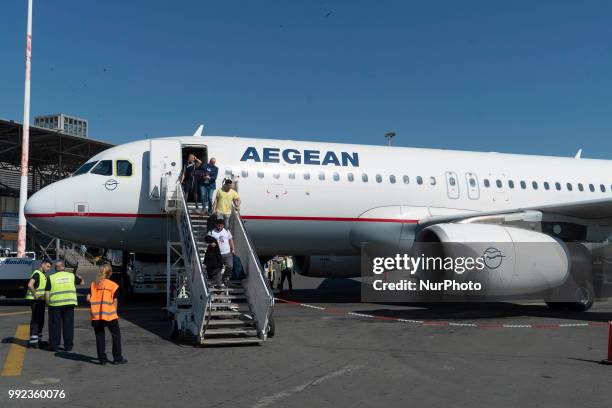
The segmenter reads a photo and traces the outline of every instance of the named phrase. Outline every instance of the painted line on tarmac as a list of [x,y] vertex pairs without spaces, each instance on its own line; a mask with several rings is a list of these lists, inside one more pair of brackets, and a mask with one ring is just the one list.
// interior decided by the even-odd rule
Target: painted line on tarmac
[[29,325],[18,325],[13,341],[11,345],[2,371],[0,376],[4,377],[15,376],[20,376],[22,371],[25,354],[25,342],[27,342],[29,338]]
[[522,328],[537,329],[581,328],[590,327],[608,327],[610,323],[606,322],[585,321],[574,323],[544,323],[522,324],[484,323],[463,323],[446,321],[430,320],[415,320],[393,317],[346,311],[335,308],[331,308],[302,303],[280,298],[275,298],[276,301],[282,302],[288,304],[326,312],[338,315],[344,315],[359,318],[373,319],[387,321],[392,321],[417,325],[433,327],[447,326],[460,327],[467,327],[483,329],[518,329]]
[[[158,307],[138,307],[134,308],[120,308],[120,311],[132,311],[153,310],[161,310],[164,308]],[[0,313],[0,317],[5,317],[21,315],[27,314],[31,314],[31,310],[28,310],[24,311],[20,311],[12,312]],[[82,311],[88,311],[91,309],[83,307],[79,307],[81,308],[75,308],[75,311],[81,312]]]

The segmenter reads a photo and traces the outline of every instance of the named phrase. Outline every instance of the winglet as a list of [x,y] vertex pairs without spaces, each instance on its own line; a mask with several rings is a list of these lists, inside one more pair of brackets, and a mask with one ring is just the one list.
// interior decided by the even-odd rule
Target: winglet
[[204,126],[205,125],[201,124],[193,135],[193,137],[202,137],[204,132]]
[[580,148],[577,152],[575,156],[576,159],[580,159],[581,157],[582,152],[582,148]]

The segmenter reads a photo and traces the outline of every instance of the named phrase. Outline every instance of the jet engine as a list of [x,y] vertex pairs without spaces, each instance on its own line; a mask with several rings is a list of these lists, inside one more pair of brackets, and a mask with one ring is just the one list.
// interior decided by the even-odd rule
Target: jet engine
[[[592,304],[592,296],[586,302],[583,296],[591,274],[590,251],[581,244],[566,243],[543,233],[505,225],[489,224],[448,223],[432,225],[420,231],[416,238],[415,254],[421,253],[425,256],[450,257],[454,258],[463,257],[481,258],[484,265],[483,270],[474,270],[459,276],[454,272],[442,271],[443,276],[438,273],[437,279],[452,278],[458,281],[471,280],[481,282],[484,289],[482,295],[494,297],[527,295],[540,292],[547,296],[551,306],[563,304],[569,306],[575,303],[575,309],[587,310]],[[563,298],[558,298],[559,288],[569,288],[563,291]],[[423,279],[426,272],[421,272],[419,277]]]

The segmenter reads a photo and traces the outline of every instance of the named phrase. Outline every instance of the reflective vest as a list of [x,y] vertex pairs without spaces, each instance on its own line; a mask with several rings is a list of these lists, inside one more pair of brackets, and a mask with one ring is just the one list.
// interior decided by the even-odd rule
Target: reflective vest
[[50,288],[49,303],[49,307],[72,306],[78,305],[75,282],[75,275],[72,273],[64,271],[60,271],[50,275],[49,277],[51,289]]
[[115,305],[115,294],[119,286],[114,282],[108,279],[103,279],[100,286],[99,286],[93,281],[90,287],[90,310],[91,320],[101,320],[110,321],[118,319],[117,311]]
[[38,285],[36,288],[36,296],[35,298],[30,289],[27,290],[26,298],[31,300],[35,299],[44,299],[45,290],[47,279],[46,275],[42,271],[38,270],[34,270],[30,278],[32,280],[37,273],[38,275]]

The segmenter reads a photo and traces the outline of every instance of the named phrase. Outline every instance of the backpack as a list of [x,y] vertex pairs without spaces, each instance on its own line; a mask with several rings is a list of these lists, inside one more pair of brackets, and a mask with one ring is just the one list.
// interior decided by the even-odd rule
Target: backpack
[[235,280],[241,280],[246,278],[246,273],[240,259],[241,258],[234,254],[233,259],[233,266],[232,279]]

